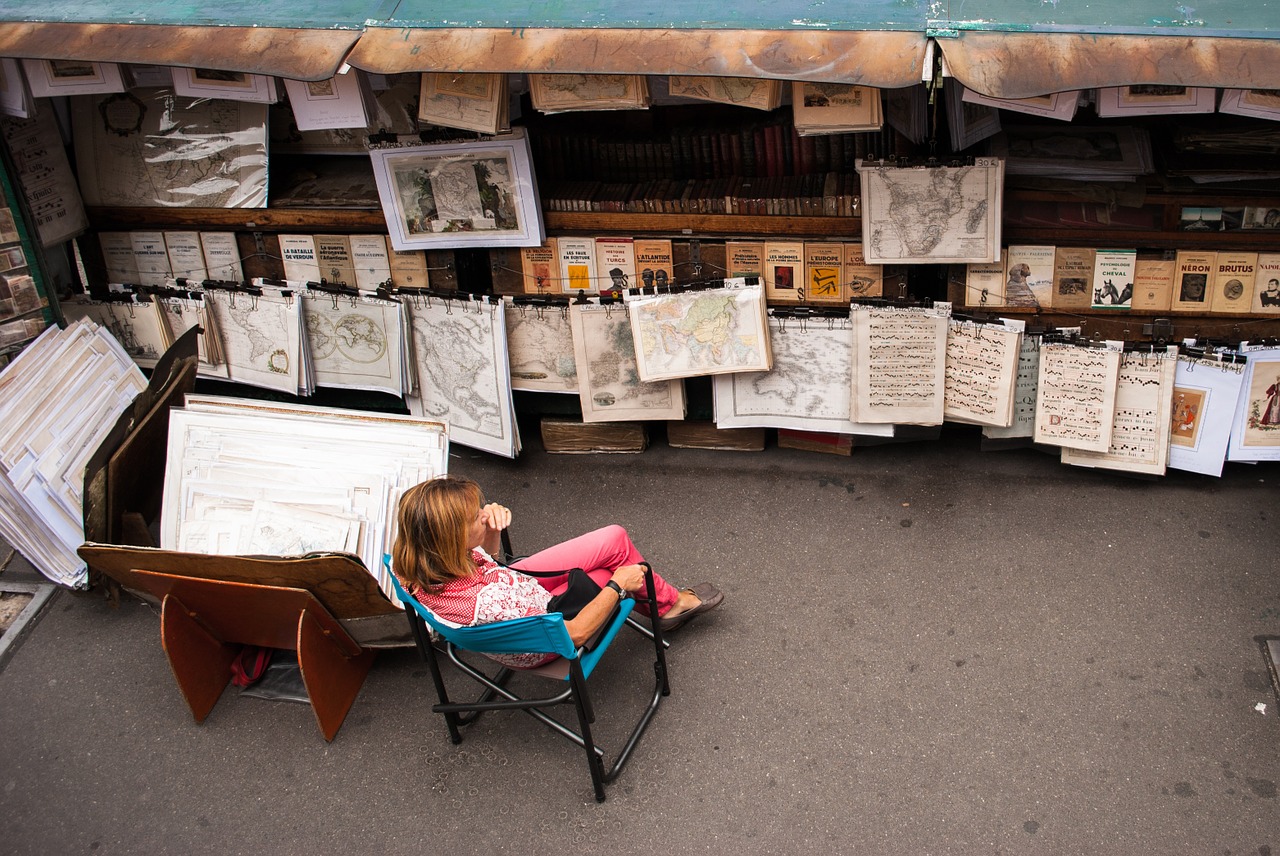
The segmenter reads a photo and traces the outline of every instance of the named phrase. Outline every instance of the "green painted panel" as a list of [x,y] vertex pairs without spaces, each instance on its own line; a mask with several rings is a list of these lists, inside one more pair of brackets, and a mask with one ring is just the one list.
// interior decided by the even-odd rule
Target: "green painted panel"
[[0,21],[51,23],[178,25],[191,26],[232,26],[310,29],[361,29],[369,18],[384,18],[395,6],[395,0],[308,0],[288,3],[265,0],[259,3],[177,0],[129,0],[120,3],[109,0],[42,0],[38,4],[16,0],[0,0]]
[[1125,2],[1089,0],[941,0],[930,4],[929,25],[931,30],[970,30],[1158,35],[1193,35],[1273,39],[1280,36],[1280,0],[1129,0]]
[[390,18],[379,25],[390,27],[440,28],[550,28],[695,29],[906,31],[924,32],[929,5],[925,0],[742,0],[735,2],[690,2],[686,0],[535,0],[452,0],[446,3],[424,0],[401,0]]

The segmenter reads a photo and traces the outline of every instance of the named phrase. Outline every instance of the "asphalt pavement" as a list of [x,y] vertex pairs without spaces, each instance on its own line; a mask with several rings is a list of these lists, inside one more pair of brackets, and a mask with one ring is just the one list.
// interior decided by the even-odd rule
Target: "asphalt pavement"
[[[677,583],[715,582],[727,595],[724,607],[678,631],[670,653],[672,692],[605,803],[595,803],[581,752],[519,712],[488,714],[450,745],[425,668],[411,648],[381,653],[336,740],[326,745],[306,705],[224,695],[204,724],[194,724],[164,659],[155,609],[131,598],[114,608],[97,592],[60,592],[0,674],[0,850],[8,854],[96,854],[653,854],[1280,854],[1280,719],[1260,639],[1280,635],[1280,464],[1229,465],[1222,480],[1175,471],[1156,481],[1069,467],[1038,450],[980,451],[976,431],[948,428],[939,441],[857,448],[847,457],[775,448],[755,453],[671,449],[658,437],[642,455],[551,455],[532,436],[515,462],[455,447],[450,471],[471,476],[514,511],[514,546],[523,553],[611,521],[624,524],[655,567]],[[651,682],[641,639],[624,637],[602,667],[597,695],[600,738],[615,741]],[[34,578],[19,557],[0,580]]]

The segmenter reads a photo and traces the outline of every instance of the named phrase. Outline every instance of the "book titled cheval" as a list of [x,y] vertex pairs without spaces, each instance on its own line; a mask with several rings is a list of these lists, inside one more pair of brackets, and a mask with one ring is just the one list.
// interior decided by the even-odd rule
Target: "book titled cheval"
[[1137,249],[1096,249],[1092,291],[1092,308],[1100,309],[1129,310],[1131,305]]

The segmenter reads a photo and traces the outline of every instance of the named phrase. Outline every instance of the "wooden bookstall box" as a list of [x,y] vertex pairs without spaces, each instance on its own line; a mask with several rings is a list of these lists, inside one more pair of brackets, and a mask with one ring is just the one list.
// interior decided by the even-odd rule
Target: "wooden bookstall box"
[[778,433],[778,447],[789,448],[848,456],[852,453],[853,435],[796,430],[779,428]]
[[544,448],[550,453],[582,454],[587,453],[640,453],[648,447],[647,426],[641,422],[584,423],[578,420],[550,417],[544,417],[541,422],[541,432]]
[[765,444],[766,428],[717,428],[714,422],[699,420],[668,420],[667,425],[667,437],[669,445],[676,448],[687,448],[734,451],[763,451]]

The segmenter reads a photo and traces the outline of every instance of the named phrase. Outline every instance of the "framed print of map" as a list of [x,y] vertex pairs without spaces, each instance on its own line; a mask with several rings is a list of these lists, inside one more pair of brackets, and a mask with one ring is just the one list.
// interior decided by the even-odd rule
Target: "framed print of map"
[[370,151],[376,181],[393,248],[402,251],[431,248],[537,246],[543,243],[544,231],[527,138],[521,132],[484,141],[374,149]]
[[1000,252],[1004,162],[996,158],[977,158],[972,166],[897,167],[885,162],[859,161],[857,168],[860,175],[864,256],[868,264],[974,263],[998,261]]

